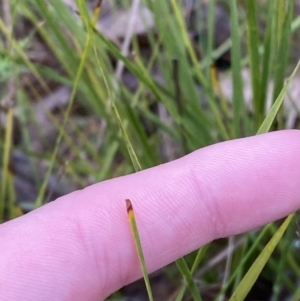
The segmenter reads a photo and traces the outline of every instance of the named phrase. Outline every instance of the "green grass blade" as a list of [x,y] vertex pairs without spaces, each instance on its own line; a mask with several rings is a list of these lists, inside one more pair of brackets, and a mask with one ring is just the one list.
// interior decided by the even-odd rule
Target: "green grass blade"
[[275,248],[281,239],[283,235],[289,224],[294,216],[294,214],[290,214],[286,219],[275,234],[271,239],[257,258],[242,280],[233,294],[229,301],[240,301],[244,300],[253,285],[257,279],[263,268],[270,257]]
[[239,30],[240,28],[238,18],[237,5],[236,0],[230,0],[230,9],[231,15],[230,19],[231,27],[232,40],[231,59],[232,66],[233,98],[233,126],[235,137],[239,137],[241,134],[241,126],[242,121],[246,114],[245,109],[245,105],[243,89],[242,72],[241,59],[240,38],[240,34]]
[[103,69],[103,65],[101,61],[97,51],[94,44],[94,49],[96,60],[97,60],[97,64],[102,73],[104,82],[109,96],[109,98],[113,112],[121,130],[122,134],[123,141],[124,141],[135,171],[141,171],[142,167],[139,161],[135,151],[130,140],[124,125],[115,101],[115,97],[114,94],[111,89],[106,75]]
[[299,27],[300,29],[300,16],[296,17],[292,22],[291,27],[292,32],[296,31]]
[[144,167],[145,168],[151,167],[155,165],[159,164],[159,160],[158,156],[153,149],[149,143],[149,139],[148,139],[144,129],[140,122],[136,113],[136,111],[131,105],[127,99],[125,99],[124,103],[125,107],[126,115],[135,132],[134,131],[134,136],[136,136],[140,143],[144,157],[145,157],[143,162],[145,162]]
[[277,59],[275,59],[275,67],[274,71],[275,75],[274,82],[274,86],[273,99],[275,100],[279,94],[283,86],[284,82],[285,73],[287,65],[289,51],[290,47],[289,48],[290,42],[289,44],[291,33],[291,26],[294,4],[294,0],[288,1],[288,6],[283,24],[283,28],[278,29],[279,33],[278,32],[279,38],[279,47],[277,55]]
[[296,291],[294,293],[290,300],[291,301],[299,301],[300,299],[300,287],[298,287]]
[[114,141],[110,144],[109,144],[107,153],[103,161],[103,163],[101,169],[97,175],[96,177],[97,181],[101,181],[105,180],[105,174],[106,176],[113,163],[114,157],[119,147],[119,143],[118,141]]
[[258,131],[257,134],[260,134],[268,132],[271,127],[274,120],[275,120],[277,113],[278,113],[281,106],[292,81],[299,67],[300,63],[300,60],[289,78],[286,84],[278,96],[265,119]]
[[[210,69],[210,65],[211,67],[213,63],[213,57],[214,43],[215,33],[216,5],[216,0],[212,0],[208,2],[208,18],[207,22],[208,34],[207,47],[206,58],[208,63],[207,74],[207,79],[211,79]],[[211,80],[210,80],[209,80],[211,88],[212,87],[213,87]]]
[[9,220],[10,220],[23,215],[23,213],[21,209],[17,203],[16,202],[16,194],[14,182],[14,176],[12,172],[10,170],[8,173],[8,182],[7,180],[8,186],[8,194],[7,192],[8,198],[7,196],[8,204],[8,212]]
[[202,299],[200,295],[200,293],[196,285],[191,272],[187,265],[185,259],[183,258],[181,258],[176,261],[176,264],[181,273],[184,278],[192,296],[194,300],[195,301],[202,301]]
[[192,45],[191,40],[188,35],[188,34],[180,6],[179,5],[178,1],[174,0],[171,0],[172,7],[174,11],[176,17],[180,28],[180,32],[182,35],[183,40],[186,48],[187,49],[193,64],[196,68],[196,73],[200,82],[201,82],[204,87],[207,87],[207,80],[206,80],[202,71],[195,52]]
[[276,21],[275,15],[276,7],[276,1],[272,0],[268,0],[268,11],[267,18],[266,22],[267,22],[264,40],[264,51],[262,57],[262,71],[259,77],[261,83],[260,88],[260,99],[258,100],[259,108],[259,112],[263,113],[261,117],[257,117],[258,124],[255,123],[256,131],[263,121],[264,120],[259,118],[264,118],[265,114],[266,104],[269,85],[271,66],[273,59],[275,51],[275,43],[274,24]]
[[194,274],[196,271],[199,265],[203,259],[210,245],[211,244],[208,244],[202,247],[201,248],[197,253],[196,257],[191,269],[191,273]]
[[12,149],[13,127],[13,112],[14,112],[13,108],[8,108],[7,113],[6,129],[5,134],[4,148],[2,164],[3,165],[2,174],[1,186],[0,197],[0,224],[3,220],[4,216],[5,204],[7,203],[6,200],[8,198],[7,193],[8,182],[9,176],[9,166],[10,154]]
[[286,277],[285,274],[285,269],[289,254],[291,253],[293,246],[291,242],[293,239],[295,233],[293,228],[289,227],[286,232],[286,239],[282,241],[280,245],[279,244],[280,250],[281,255],[278,261],[276,259],[277,271],[276,279],[273,285],[273,292],[272,301],[276,301],[280,300],[280,292],[281,292],[284,285],[284,281]]
[[263,119],[264,107],[264,103],[260,103],[261,99],[260,98],[260,93],[261,89],[260,84],[260,68],[259,45],[258,28],[257,24],[256,11],[256,2],[252,0],[246,0],[246,8],[247,16],[246,20],[247,24],[247,34],[248,42],[247,44],[248,48],[251,76],[252,90],[253,100],[254,116],[257,118],[255,123],[257,129],[259,124],[260,125]]
[[[188,277],[191,277],[195,273],[200,263],[203,259],[205,255],[208,248],[209,248],[210,244],[207,244],[198,250],[196,257],[193,264],[190,273],[192,275]],[[183,298],[186,290],[186,286],[184,284],[179,291],[177,296],[175,300],[176,301],[181,301]],[[178,264],[180,264],[179,262]]]
[[[276,44],[279,45],[282,38],[283,32],[283,25],[285,21],[286,13],[286,1],[284,0],[274,0],[275,3],[276,1],[276,9],[275,13],[276,19],[275,27],[276,37]],[[290,2],[292,2],[291,0]]]
[[132,203],[129,199],[126,199],[126,204],[127,212],[134,240],[138,256],[142,270],[143,275],[148,295],[150,301],[153,301],[153,296],[151,288],[147,270],[143,253],[139,234],[134,212],[133,208]]

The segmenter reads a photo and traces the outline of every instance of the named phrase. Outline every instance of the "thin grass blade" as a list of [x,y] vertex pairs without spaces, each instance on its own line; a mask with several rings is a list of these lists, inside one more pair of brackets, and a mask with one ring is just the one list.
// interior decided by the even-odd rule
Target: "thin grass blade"
[[239,29],[240,29],[238,18],[237,5],[236,0],[232,0],[230,3],[230,14],[231,14],[230,18],[232,39],[231,58],[232,67],[233,97],[233,125],[235,137],[239,137],[241,135],[240,131],[241,129],[241,125],[243,118],[246,114],[245,109],[245,105],[243,89],[242,73],[241,60],[241,53],[240,44],[241,42]]
[[176,261],[176,264],[181,273],[184,278],[192,296],[195,301],[202,301],[199,290],[196,285],[191,272],[186,263],[185,259],[182,257]]
[[[200,263],[203,259],[205,255],[208,248],[209,248],[210,244],[207,244],[198,250],[196,257],[193,264],[190,272],[191,276],[195,273]],[[180,289],[176,298],[175,301],[181,301],[183,298],[186,290],[186,286],[184,284]]]
[[257,279],[263,268],[270,257],[275,248],[278,244],[287,228],[295,214],[290,214],[286,219],[275,234],[271,239],[257,258],[242,280],[233,294],[229,301],[240,301],[244,300],[253,285]]
[[283,102],[285,96],[298,69],[300,65],[300,60],[289,78],[286,84],[278,96],[265,119],[258,131],[257,134],[260,134],[268,132],[271,127],[274,120]]
[[138,256],[144,279],[148,295],[150,301],[153,301],[153,296],[151,288],[147,270],[145,261],[143,253],[140,239],[137,225],[133,208],[132,203],[129,199],[126,199],[126,204],[127,212],[134,240]]
[[292,249],[294,245],[290,242],[294,240],[293,239],[295,233],[293,228],[289,227],[286,232],[286,239],[281,241],[283,242],[280,245],[280,252],[281,256],[280,256],[279,260],[276,260],[277,268],[277,272],[276,279],[273,285],[273,292],[272,301],[276,301],[281,300],[280,294],[283,288],[285,281],[284,281],[286,277],[285,272],[287,262],[289,254],[291,254]]
[[8,171],[9,165],[10,153],[12,149],[13,126],[13,116],[14,112],[13,108],[8,108],[6,126],[5,136],[4,147],[2,166],[3,166],[2,173],[1,189],[0,194],[0,222],[3,220],[6,201],[7,196],[7,192],[9,173],[9,169]]
[[[276,1],[272,0],[269,0],[268,5],[268,13],[266,21],[267,22],[264,40],[264,51],[262,57],[262,66],[261,75],[258,77],[261,83],[260,88],[260,93],[259,95],[260,99],[258,100],[259,108],[259,112],[263,113],[262,119],[265,115],[265,113],[267,98],[268,91],[270,76],[271,66],[275,52],[274,46],[275,44],[274,24],[276,20],[275,16],[276,6]],[[260,120],[260,117],[257,117],[257,124],[254,124],[257,130],[263,121],[263,119]]]
[[251,74],[252,93],[253,97],[254,116],[256,117],[256,125],[260,124],[263,119],[264,107],[260,102],[260,90],[261,92],[260,83],[260,67],[259,46],[258,27],[257,23],[256,10],[256,2],[251,0],[246,0],[246,10],[247,16],[246,20],[247,24],[247,35],[248,41],[247,45],[248,47],[249,59]]
[[109,84],[109,82],[107,77],[104,71],[102,66],[102,62],[95,47],[94,48],[95,55],[97,62],[98,66],[102,73],[104,82],[108,93],[111,105],[112,108],[116,119],[118,123],[122,133],[122,138],[126,145],[127,150],[133,165],[133,167],[135,171],[141,171],[142,167],[139,161],[133,146],[130,140],[124,125],[115,101],[115,97]]
[[[275,67],[274,72],[275,76],[274,81],[274,86],[273,99],[275,100],[279,94],[283,86],[284,82],[285,73],[287,65],[288,59],[291,31],[291,27],[292,19],[294,4],[295,0],[290,0],[292,1],[288,1],[288,5],[282,27],[278,29],[279,33],[278,32],[279,38],[279,46],[277,56],[278,59],[275,60]],[[282,20],[282,12],[280,12],[280,21]],[[285,3],[282,5],[286,5]]]

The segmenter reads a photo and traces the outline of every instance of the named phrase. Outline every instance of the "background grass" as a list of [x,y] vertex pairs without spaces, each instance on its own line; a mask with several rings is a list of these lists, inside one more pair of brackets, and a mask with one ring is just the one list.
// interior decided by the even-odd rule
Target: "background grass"
[[[95,29],[97,18],[92,19],[94,3],[87,8],[82,0],[78,2],[79,15],[60,0],[52,0],[50,4],[43,0],[25,0],[21,1],[5,1],[9,10],[1,12],[0,31],[3,38],[0,43],[1,132],[0,145],[1,165],[0,220],[8,220],[27,212],[64,193],[106,179],[126,174],[171,160],[197,149],[220,141],[253,135],[260,132],[285,128],[290,113],[282,103],[288,87],[284,87],[286,77],[291,74],[299,58],[295,41],[299,41],[300,19],[295,12],[296,1],[271,0],[267,1],[210,1],[207,7],[200,1],[194,3],[194,14],[186,14],[187,1],[146,0],[142,2],[152,13],[155,29],[147,29],[140,35],[132,35],[131,52],[127,55],[101,31]],[[270,225],[260,233],[250,233],[234,238],[215,242],[177,262],[178,271],[173,265],[150,277],[155,300],[226,300],[235,292],[249,291],[253,285],[267,285],[261,290],[255,287],[254,292],[266,293],[263,297],[248,295],[248,300],[282,300],[286,297],[297,301],[300,295],[297,284],[300,275],[299,260],[299,240],[295,238],[293,225],[288,227],[286,235],[280,237],[284,230],[277,230],[277,225]],[[265,255],[268,262],[261,273],[261,261],[252,267],[257,274],[252,280],[242,280],[256,258],[265,254],[263,250],[274,233],[278,239],[278,247],[271,256],[270,252]],[[228,17],[223,26],[230,27],[228,38],[216,44],[218,10],[221,4]],[[69,101],[48,109],[46,99],[62,86]],[[108,300],[124,300],[125,296],[142,301],[145,295],[136,295],[123,289]],[[231,98],[223,90],[221,76],[231,77]],[[111,13],[133,5],[132,1],[115,2]],[[247,103],[246,86],[242,74],[248,69],[251,95]],[[31,186],[30,192],[26,197],[20,187],[28,184],[28,178]],[[25,175],[18,169],[20,156],[26,164]],[[167,295],[160,297],[158,287],[163,281]],[[120,61],[125,67],[122,76],[115,71]],[[297,114],[292,127],[299,128]],[[142,42],[143,38],[147,40],[146,52]],[[275,104],[270,111],[268,99]],[[245,296],[237,295],[236,300],[243,300]],[[143,291],[143,286],[138,284],[138,292]],[[63,188],[59,190],[56,183],[62,183]],[[125,81],[128,77],[134,88]],[[42,111],[43,119],[37,118]]]

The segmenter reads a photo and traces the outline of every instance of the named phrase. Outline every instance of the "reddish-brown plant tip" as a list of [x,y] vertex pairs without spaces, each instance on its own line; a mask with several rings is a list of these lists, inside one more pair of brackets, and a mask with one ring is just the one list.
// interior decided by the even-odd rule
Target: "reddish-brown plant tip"
[[96,8],[100,8],[102,4],[102,0],[99,0],[96,5]]
[[133,209],[131,201],[128,199],[124,200],[126,201],[127,213],[130,213],[128,212],[133,211]]

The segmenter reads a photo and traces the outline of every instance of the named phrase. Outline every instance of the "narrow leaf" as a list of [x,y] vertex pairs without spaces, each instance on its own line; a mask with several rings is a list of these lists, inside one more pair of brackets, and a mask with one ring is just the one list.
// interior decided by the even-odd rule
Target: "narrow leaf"
[[290,214],[286,219],[271,239],[257,258],[245,276],[240,283],[236,290],[232,296],[228,301],[239,301],[244,300],[253,285],[264,267],[269,258],[282,237],[289,224],[294,216],[294,214]]
[[190,270],[187,265],[185,259],[182,257],[176,261],[176,264],[178,268],[183,276],[189,289],[192,296],[195,301],[202,301],[199,291],[196,285]]
[[2,181],[1,181],[0,202],[0,222],[3,220],[4,214],[5,205],[7,197],[7,190],[9,174],[9,164],[10,154],[12,146],[13,124],[13,116],[14,112],[13,108],[9,108],[7,113],[7,117],[6,128],[4,145],[3,160]]
[[265,119],[258,131],[257,134],[260,134],[268,132],[280,108],[283,102],[285,96],[296,73],[299,67],[300,63],[300,60],[289,78],[286,84],[278,96]]
[[251,74],[252,92],[253,98],[253,104],[255,115],[257,119],[257,125],[261,120],[261,116],[263,116],[263,111],[264,107],[260,103],[260,95],[261,91],[260,86],[260,61],[258,48],[259,48],[258,28],[257,24],[256,11],[256,2],[251,0],[246,0],[247,10],[247,27],[248,47],[249,59]]
[[132,203],[129,199],[125,199],[126,203],[127,212],[129,220],[131,226],[131,230],[133,235],[134,241],[136,248],[142,271],[147,291],[148,295],[150,301],[153,301],[153,297],[149,279],[145,261],[143,253],[137,225],[133,208]]
[[245,111],[243,87],[242,74],[241,60],[240,31],[239,33],[240,28],[239,24],[238,19],[237,5],[236,0],[232,0],[230,3],[231,21],[230,19],[231,25],[232,42],[231,57],[232,66],[233,100],[233,124],[235,137],[239,137],[241,133],[240,134],[241,127],[241,123],[245,115]]

